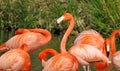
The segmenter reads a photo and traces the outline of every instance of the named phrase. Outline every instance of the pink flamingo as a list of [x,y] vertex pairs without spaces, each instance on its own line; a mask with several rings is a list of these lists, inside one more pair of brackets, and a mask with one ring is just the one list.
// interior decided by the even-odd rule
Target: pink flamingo
[[16,30],[15,33],[16,35],[25,33],[32,32],[28,29],[22,28],[20,28]]
[[48,48],[44,50],[39,53],[38,57],[41,62],[42,60],[42,65],[44,68],[47,58],[47,54],[50,54],[54,56],[60,53],[57,52],[57,51],[51,48]]
[[[96,32],[97,31],[91,30],[87,30],[89,31],[85,31],[81,33],[80,34],[78,37],[78,39],[77,37],[74,44],[69,50],[69,52],[75,56],[78,60],[80,64],[85,65],[89,65],[89,62],[101,61],[101,60],[107,63],[108,65],[109,61],[108,58],[103,54],[102,53],[100,50],[102,50],[103,49],[99,47],[104,46],[104,40],[101,35]],[[67,28],[70,29],[74,27],[74,21],[71,19],[73,19],[72,17],[70,20],[70,24],[71,25]],[[66,42],[65,38],[63,43],[61,43],[61,46],[64,47],[60,50],[64,52],[67,52],[65,51],[64,51],[66,43]],[[64,18],[65,17],[61,17],[60,21],[62,21]],[[97,37],[94,36],[98,35],[97,36]],[[72,31],[71,29],[70,31]],[[97,49],[101,49],[99,50]],[[99,43],[96,43],[97,42]],[[94,52],[96,53],[93,53]],[[72,20],[72,22],[71,21]]]
[[[104,43],[104,39],[102,35],[101,35],[96,31],[92,29],[88,30],[86,30],[80,33],[76,39],[75,38],[74,45],[78,44],[77,45],[81,44],[79,45],[83,44],[87,44],[92,45],[92,46],[97,48],[101,51],[103,52],[103,48],[105,47]],[[84,66],[84,71],[89,70],[90,70],[90,66]]]
[[[24,43],[28,45],[28,53],[32,53],[39,49],[41,47],[48,43],[51,39],[51,35],[49,31],[42,29],[36,29],[38,28],[34,29],[26,29],[20,28],[22,29],[18,29],[16,32],[16,34],[19,34],[17,35],[16,35],[11,38],[6,42],[0,46],[0,51],[8,50],[13,49],[19,47]],[[24,32],[28,31],[27,32],[27,33]]]
[[76,39],[75,38],[74,44],[79,44],[77,45],[82,44],[88,44],[93,46],[99,49],[100,50],[102,50],[102,47],[104,47],[104,38],[101,36],[103,35],[101,35],[96,31],[92,29],[88,30],[86,30],[80,33]]
[[[94,64],[96,68],[97,71],[110,71],[112,68],[112,64],[110,62],[108,66],[106,62],[98,62]],[[110,38],[106,38],[108,39],[105,39],[105,48],[104,46],[102,50],[104,55],[110,59],[108,60],[111,60],[111,58],[109,58],[110,50]]]
[[[65,48],[66,48],[66,42],[68,38],[68,35],[69,37],[71,30],[72,32],[73,27],[70,28],[72,29],[67,29],[67,30],[64,35],[61,42],[61,48],[60,46],[61,50],[61,53],[57,54],[45,62],[45,65],[43,71],[77,71],[78,69],[78,67],[79,65],[77,60],[74,56],[67,52]],[[74,24],[74,19],[71,18],[73,18],[71,14],[67,13],[66,12],[63,16],[58,19],[58,23],[64,16],[64,20],[71,20],[70,23],[73,22]]]
[[[119,34],[120,34],[120,30],[114,30],[111,34],[109,38],[107,38],[105,44],[106,44],[106,48],[104,53],[111,61],[111,59],[113,56],[113,55],[116,51],[115,38],[116,35]],[[105,65],[107,64],[103,62],[99,62],[95,64],[95,66],[97,70],[98,71],[110,71],[111,70],[113,66],[112,67],[112,63],[109,64],[109,66]],[[114,56],[115,56],[115,55],[114,54]]]
[[[70,53],[76,57],[81,65],[89,65],[89,62],[101,61],[101,60],[108,63],[109,62],[108,58],[104,55],[103,56],[102,52],[101,52],[97,49],[100,47],[97,48],[89,44],[88,46],[88,42],[84,43],[81,42],[81,43],[82,44],[77,44],[80,43],[80,42],[76,42],[79,38],[77,38],[75,42],[75,43],[69,50]],[[68,36],[69,33],[73,30],[74,24],[74,20],[72,19],[74,19],[69,13],[69,17],[68,15],[67,20],[70,16],[72,18],[69,19],[70,23],[70,24],[67,31],[70,31],[68,33],[64,33],[67,34],[64,36]],[[65,40],[62,40],[61,45],[61,50],[62,52],[66,52],[65,47],[67,39],[68,38],[62,38]],[[59,21],[66,20],[66,17],[62,16],[59,20],[58,18],[59,23],[61,22]],[[103,40],[101,41],[100,42],[100,43],[104,43],[104,40]],[[94,35],[95,34],[91,35],[94,36]],[[99,35],[98,35],[98,36],[102,37]],[[94,40],[96,40],[95,38]],[[96,32],[95,33],[96,35]],[[96,53],[93,53],[94,52]]]
[[26,44],[23,44],[22,46],[16,49],[11,49],[11,50],[6,52],[6,53],[1,56],[0,57],[0,71],[30,71],[31,67],[31,62],[29,54],[27,53],[28,47]]

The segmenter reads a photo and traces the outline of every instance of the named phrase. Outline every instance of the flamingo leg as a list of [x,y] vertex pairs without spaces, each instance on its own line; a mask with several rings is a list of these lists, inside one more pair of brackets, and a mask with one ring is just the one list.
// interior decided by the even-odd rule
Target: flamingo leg
[[83,70],[86,71],[91,71],[91,69],[89,65],[85,66],[83,66]]

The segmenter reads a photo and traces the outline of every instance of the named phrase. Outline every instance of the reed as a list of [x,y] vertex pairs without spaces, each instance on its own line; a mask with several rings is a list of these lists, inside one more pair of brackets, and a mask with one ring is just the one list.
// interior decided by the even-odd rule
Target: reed
[[[22,27],[27,28],[33,28],[38,27],[47,29],[52,32],[54,32],[55,29],[56,31],[56,19],[62,15],[63,13],[68,12],[72,13],[75,17],[76,22],[75,31],[78,31],[79,28],[79,31],[85,29],[84,24],[83,18],[82,20],[80,16],[81,11],[81,7],[80,9],[79,5],[76,0],[70,0],[64,1],[66,0],[31,0],[33,1],[29,0],[8,0],[10,1],[6,0],[0,0],[1,4],[0,2],[0,29],[4,29],[4,28],[6,29],[11,28],[9,29],[14,29]],[[64,27],[64,26],[60,24],[57,28],[58,29],[62,32],[64,30],[61,30],[66,28]],[[66,26],[68,24],[64,25]]]
[[120,28],[120,12],[119,14],[120,10],[120,1],[116,0],[112,1],[114,0],[108,0],[110,1],[106,0],[89,0],[91,1],[85,0],[81,0],[83,1],[79,1],[82,6],[82,9],[84,9],[84,12],[86,15],[87,16],[85,20],[90,22],[88,22],[89,25],[92,24],[91,27],[91,28],[95,29],[99,32],[103,34],[106,38],[107,35],[108,37],[109,35],[113,30],[118,29]]

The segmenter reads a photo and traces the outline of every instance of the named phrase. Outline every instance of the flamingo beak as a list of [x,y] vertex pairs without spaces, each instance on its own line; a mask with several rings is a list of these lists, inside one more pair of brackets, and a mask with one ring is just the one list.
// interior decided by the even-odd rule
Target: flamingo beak
[[107,45],[106,48],[107,56],[109,56],[110,50],[110,45]]
[[61,17],[57,19],[57,23],[59,23],[63,21],[64,20],[64,16],[61,16]]
[[107,48],[107,52],[111,51],[110,50],[110,45],[107,45],[106,48]]
[[46,63],[46,61],[42,59],[42,66],[45,67]]

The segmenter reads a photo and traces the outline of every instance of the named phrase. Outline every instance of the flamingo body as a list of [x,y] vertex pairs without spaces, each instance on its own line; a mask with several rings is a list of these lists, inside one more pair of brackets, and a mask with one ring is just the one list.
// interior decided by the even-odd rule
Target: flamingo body
[[[71,31],[72,31],[73,27],[71,27],[68,29],[67,30],[64,35],[61,42],[61,48],[60,46],[61,51],[62,52],[54,56],[48,60],[47,61],[45,64],[44,69],[43,67],[43,71],[77,71],[78,69],[79,64],[77,59],[72,55],[66,51],[66,44],[68,37],[69,36]],[[63,20],[70,20],[70,23],[74,23],[74,21],[73,16],[69,13],[65,13],[64,15],[57,20],[59,22]]]
[[79,65],[76,58],[70,54],[68,53],[62,53],[54,56],[46,62],[44,69],[41,71],[77,71],[78,69],[78,65]]
[[[120,34],[120,30],[114,30],[111,34],[110,37],[105,40],[105,43],[106,45],[105,44],[106,48],[103,49],[104,52],[103,52],[109,59],[112,60],[113,63],[111,63],[109,65],[106,65],[106,63],[103,62],[100,62],[95,64],[95,67],[96,67],[97,71],[110,71],[113,67],[114,64],[117,64],[113,62],[114,61],[116,60],[114,58],[117,57],[117,54],[119,54],[119,52],[118,53],[115,53],[116,52],[115,37],[116,35]],[[115,53],[115,54],[114,53]],[[114,55],[114,56],[113,56]],[[112,59],[111,58],[112,58]],[[119,59],[119,58],[118,59]],[[117,62],[117,61],[116,61]]]
[[23,44],[27,44],[28,46],[28,52],[31,53],[35,52],[36,50],[48,43],[51,39],[51,35],[48,31],[41,29],[31,29],[34,30],[42,31],[44,33],[30,32],[24,33],[16,35],[9,39],[7,42],[0,46],[0,51],[4,50],[7,49],[5,50],[13,49],[19,47]]
[[[38,58],[41,60],[45,60],[44,67],[45,68],[41,71],[77,71],[78,69],[78,62],[76,58],[72,55],[68,53],[58,53],[56,50],[48,48],[40,52]],[[50,54],[54,56],[48,60],[46,60],[47,56],[46,58],[47,54]]]
[[29,54],[24,50],[19,48],[17,49],[12,49],[4,54],[0,57],[0,71],[30,71],[31,67],[31,62]]
[[[103,62],[97,62],[99,63],[95,63],[95,68],[96,66],[97,71],[110,71],[112,68],[113,67],[111,63],[110,62],[108,66],[107,63]],[[102,49],[104,56],[105,54],[106,58],[107,56],[110,61],[112,59],[109,57],[110,53],[110,38],[106,38],[108,39],[105,39],[105,47],[103,47],[103,51]]]
[[[98,60],[102,60],[107,63],[110,61],[102,54],[103,53],[98,50],[98,49],[102,50],[101,47],[104,46],[104,40],[100,34],[93,30],[86,30],[88,31],[84,31],[81,33],[79,35],[76,39],[73,46],[70,48],[68,52],[76,57],[80,64],[83,65],[89,65],[89,62],[94,62]],[[58,19],[58,23],[59,22],[62,20],[66,21],[70,21],[70,24],[65,34],[61,43],[61,50],[63,53],[67,51],[66,50],[65,48],[66,42],[68,38],[67,38],[73,29],[74,25],[75,25],[73,16],[69,14],[65,14],[65,15]],[[96,53],[93,53],[94,52]]]
[[[29,54],[31,51],[31,53],[37,50],[37,49],[45,44],[44,42],[46,42],[44,39],[46,38],[42,35],[41,35],[38,33],[28,32],[30,33],[26,33],[19,35],[17,35],[13,37],[6,42],[6,47],[10,49],[13,49],[19,47],[24,43],[28,45],[29,48],[28,49]],[[42,41],[41,42],[41,40],[42,40]],[[13,44],[13,42],[14,42],[14,43]]]
[[89,30],[86,30],[80,33],[76,39],[75,38],[74,44],[87,44],[92,45],[97,48],[101,50],[103,49],[100,47],[104,47],[104,39],[99,33],[92,29]]
[[[102,53],[101,51],[100,51],[96,48],[90,45],[86,44],[81,44],[77,45],[73,45],[69,50],[69,52],[77,58],[80,64],[81,62],[82,64],[81,60],[78,59],[81,59],[81,58],[87,62],[90,62],[88,63],[98,61],[103,61],[107,63],[109,63],[109,61],[107,57],[103,54]],[[87,64],[83,64],[81,65],[85,65]]]
[[120,71],[120,51],[116,51],[118,52],[114,53],[112,59],[111,58],[113,66],[118,70],[116,71]]

